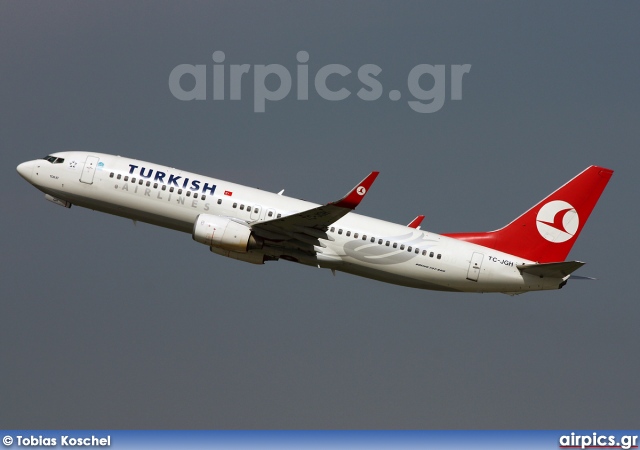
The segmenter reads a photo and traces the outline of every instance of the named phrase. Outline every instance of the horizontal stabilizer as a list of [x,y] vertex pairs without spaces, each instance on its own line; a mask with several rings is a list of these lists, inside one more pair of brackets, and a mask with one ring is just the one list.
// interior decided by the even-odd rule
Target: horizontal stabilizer
[[564,262],[559,262],[536,264],[525,264],[517,265],[518,270],[522,272],[541,277],[556,278],[564,278],[585,264],[584,262],[576,261],[566,261]]

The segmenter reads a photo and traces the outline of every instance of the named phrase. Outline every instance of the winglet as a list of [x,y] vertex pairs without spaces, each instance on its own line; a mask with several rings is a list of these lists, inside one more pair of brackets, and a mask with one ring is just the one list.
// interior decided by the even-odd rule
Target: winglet
[[418,215],[415,219],[408,224],[407,227],[418,229],[419,229],[420,225],[425,217],[424,215]]
[[378,171],[373,171],[357,185],[343,198],[335,202],[330,203],[330,205],[351,209],[355,209],[361,201],[375,180],[379,173]]

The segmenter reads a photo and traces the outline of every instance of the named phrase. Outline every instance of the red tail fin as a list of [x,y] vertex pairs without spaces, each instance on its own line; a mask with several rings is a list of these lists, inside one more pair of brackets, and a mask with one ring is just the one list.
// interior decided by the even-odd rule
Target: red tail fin
[[443,235],[470,242],[538,262],[557,262],[564,261],[586,222],[600,196],[612,175],[612,170],[592,165],[509,224],[496,231],[480,233],[454,233]]

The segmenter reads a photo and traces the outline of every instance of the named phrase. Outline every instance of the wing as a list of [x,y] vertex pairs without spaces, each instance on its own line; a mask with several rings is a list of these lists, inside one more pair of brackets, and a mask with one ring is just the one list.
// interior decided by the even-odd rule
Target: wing
[[265,239],[273,241],[289,241],[296,248],[310,252],[314,250],[310,246],[324,246],[318,239],[331,239],[326,232],[329,226],[356,208],[362,200],[380,172],[374,171],[353,188],[350,192],[338,201],[280,218],[267,221],[250,223],[252,231],[257,235]]

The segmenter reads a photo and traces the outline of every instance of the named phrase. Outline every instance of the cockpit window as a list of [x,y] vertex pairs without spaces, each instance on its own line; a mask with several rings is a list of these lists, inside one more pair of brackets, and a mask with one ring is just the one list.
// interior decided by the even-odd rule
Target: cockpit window
[[64,158],[60,158],[53,156],[48,155],[43,158],[42,159],[46,160],[51,163],[54,164],[59,164],[64,162]]

